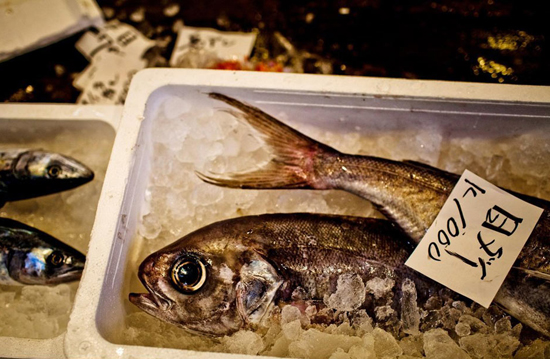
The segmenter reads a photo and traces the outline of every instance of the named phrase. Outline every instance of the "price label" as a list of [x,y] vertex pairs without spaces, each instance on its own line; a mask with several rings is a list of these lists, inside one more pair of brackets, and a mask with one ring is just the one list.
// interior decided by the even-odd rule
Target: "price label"
[[466,169],[433,223],[405,264],[438,282],[486,307],[490,305],[508,273],[544,210],[517,198]]
[[145,52],[154,45],[154,41],[148,39],[132,26],[113,20],[95,32],[88,32],[84,34],[75,46],[92,63],[74,79],[73,85],[82,91],[76,103],[85,104],[120,104],[124,103],[131,79],[135,73],[147,66],[147,62],[142,57]]
[[179,64],[183,62],[188,54],[195,52],[205,56],[213,56],[220,60],[242,60],[250,55],[256,39],[256,33],[228,32],[219,31],[214,29],[206,28],[183,27],[179,32],[176,44],[170,60],[171,67],[179,67]]
[[135,28],[127,24],[121,23],[117,20],[113,20],[106,24],[95,32],[91,31],[86,32],[76,43],[75,47],[90,61],[99,54],[104,52],[122,54],[123,56],[140,57],[150,48],[156,43],[143,35]]

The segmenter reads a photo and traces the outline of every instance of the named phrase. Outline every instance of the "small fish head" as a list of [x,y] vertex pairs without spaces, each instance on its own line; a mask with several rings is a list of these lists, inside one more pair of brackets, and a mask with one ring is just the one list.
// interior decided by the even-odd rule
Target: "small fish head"
[[81,253],[67,246],[62,246],[58,247],[45,244],[21,249],[14,253],[10,261],[10,273],[19,283],[26,284],[51,285],[79,280],[83,272],[85,261],[85,256]]
[[14,171],[14,174],[19,183],[18,185],[21,198],[27,198],[54,193],[76,187],[91,181],[94,177],[93,171],[78,161],[70,157],[51,152],[33,150],[25,152],[18,161]]
[[141,294],[131,293],[129,297],[130,301],[144,311],[153,316],[181,327],[189,331],[213,336],[229,334],[234,332],[242,327],[243,321],[236,309],[236,294],[234,272],[227,266],[222,255],[206,253],[196,249],[183,250],[179,249],[155,252],[144,260],[139,269],[139,278],[149,293]]

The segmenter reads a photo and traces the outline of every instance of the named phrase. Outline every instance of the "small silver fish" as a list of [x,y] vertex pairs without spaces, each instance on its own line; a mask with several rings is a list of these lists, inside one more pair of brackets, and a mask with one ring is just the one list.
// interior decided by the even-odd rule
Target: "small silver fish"
[[0,207],[9,201],[16,201],[50,194],[74,188],[91,181],[95,174],[83,164],[72,158],[56,153],[38,150],[16,149],[0,150]]
[[0,217],[0,284],[7,285],[49,285],[72,281],[80,279],[85,263],[85,256],[81,253],[44,232],[14,220]]
[[[454,187],[459,176],[421,163],[410,161],[394,161],[376,157],[345,154],[312,139],[284,124],[261,110],[219,93],[210,93],[210,97],[224,102],[239,110],[229,109],[225,111],[247,123],[262,134],[262,137],[274,152],[275,157],[267,166],[255,171],[224,176],[197,174],[203,181],[220,186],[240,188],[263,189],[287,188],[336,189],[348,191],[372,202],[389,219],[395,222],[416,244],[420,241],[436,217]],[[528,274],[550,280],[550,202],[521,194],[507,191],[545,210],[514,265]]]
[[[346,275],[357,276],[365,283],[374,278],[394,281],[394,287],[390,305],[398,314],[401,310],[401,289],[404,282],[414,283],[419,307],[443,287],[428,278],[403,265],[413,248],[407,237],[391,222],[379,219],[300,213],[288,214],[271,214],[241,217],[214,223],[193,232],[147,257],[139,267],[139,278],[149,293],[130,293],[129,300],[148,314],[193,332],[216,336],[230,334],[242,328],[256,328],[269,322],[273,307],[288,305],[303,306],[303,302],[297,302],[292,293],[300,287],[303,292],[302,300],[322,306],[325,297],[334,293],[339,277]],[[539,278],[524,278],[512,271],[496,298],[520,320],[544,334],[550,337],[550,284]],[[357,306],[373,315],[375,305],[386,305],[388,298],[381,299],[383,304],[368,293]]]

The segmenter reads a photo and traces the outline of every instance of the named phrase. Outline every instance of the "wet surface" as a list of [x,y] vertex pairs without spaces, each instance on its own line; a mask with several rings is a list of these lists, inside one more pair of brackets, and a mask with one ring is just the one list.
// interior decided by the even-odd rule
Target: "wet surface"
[[[189,2],[164,0],[153,1],[97,0],[107,20],[116,19],[131,24],[148,37],[157,41],[157,46],[147,54],[151,66],[166,67],[175,42],[177,29],[183,24],[200,27],[212,27],[221,30],[244,31],[258,30],[260,34],[257,51],[273,52],[273,33],[278,31],[298,49],[318,56],[331,65],[333,73],[345,75],[539,85],[550,85],[550,56],[548,50],[548,38],[550,34],[544,2],[534,1],[475,0],[461,1],[456,0],[416,1],[403,2],[395,0],[353,0],[296,2],[287,0],[240,0],[232,1],[210,0]],[[80,92],[72,86],[73,77],[83,70],[89,62],[73,47],[81,33],[58,43],[0,64],[0,99],[11,102],[75,102]],[[305,64],[305,72],[320,72],[314,64]]]

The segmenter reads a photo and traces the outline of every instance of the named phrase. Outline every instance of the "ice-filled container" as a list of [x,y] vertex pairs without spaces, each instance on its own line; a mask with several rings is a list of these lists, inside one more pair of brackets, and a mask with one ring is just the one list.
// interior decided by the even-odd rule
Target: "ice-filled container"
[[[229,358],[228,352],[278,356],[280,352],[262,349],[267,340],[247,331],[218,341],[188,335],[184,331],[142,313],[127,301],[129,292],[145,292],[137,278],[138,266],[145,256],[197,228],[221,219],[265,212],[325,212],[366,216],[380,216],[368,202],[338,191],[249,191],[220,188],[201,183],[193,171],[232,172],[249,170],[266,163],[270,155],[252,130],[221,110],[229,106],[206,96],[208,92],[216,91],[258,107],[315,138],[342,151],[392,158],[418,160],[459,174],[466,167],[499,185],[549,199],[550,139],[550,90],[544,87],[456,83],[328,76],[187,70],[149,69],[138,73],[132,82],[99,204],[88,255],[88,264],[78,291],[65,340],[65,350],[68,358],[199,358]],[[387,355],[406,353],[378,330],[374,340],[396,350]],[[333,358],[350,356],[340,350]],[[285,355],[302,355],[296,350]]]
[[[78,159],[94,171],[95,178],[92,182],[72,190],[38,198],[8,203],[0,209],[0,215],[23,222],[51,234],[86,254],[98,201],[116,132],[122,113],[122,106],[92,106],[25,104],[1,104],[0,109],[0,149],[18,148],[41,149],[62,153]],[[64,358],[63,340],[74,298],[79,282],[52,286],[0,286],[0,357],[13,358]]]

